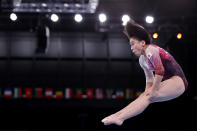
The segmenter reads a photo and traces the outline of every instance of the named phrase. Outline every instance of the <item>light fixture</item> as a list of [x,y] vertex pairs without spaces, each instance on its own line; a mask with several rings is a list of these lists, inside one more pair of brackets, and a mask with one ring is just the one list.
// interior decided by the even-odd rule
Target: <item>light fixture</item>
[[157,34],[159,33],[154,33],[153,36],[154,39],[157,39],[159,35]]
[[107,20],[107,16],[103,13],[99,14],[99,20],[102,24],[103,23]]
[[181,39],[182,37],[182,33],[178,33],[177,35],[177,39]]
[[10,15],[10,19],[13,21],[16,21],[17,19],[17,15],[15,13],[11,13]]
[[40,4],[43,6],[41,7],[47,7],[47,4],[45,3]]
[[57,22],[59,19],[58,15],[54,14],[52,14],[51,17],[50,17],[53,22]]
[[122,25],[125,26],[130,19],[130,17],[129,16],[125,14],[125,15],[122,16],[122,23],[123,21]]
[[84,19],[83,18],[81,14],[75,14],[74,19],[75,21],[79,23],[80,22]]
[[146,16],[146,19],[145,19],[147,23],[151,24],[152,23],[154,22],[154,17],[152,16]]

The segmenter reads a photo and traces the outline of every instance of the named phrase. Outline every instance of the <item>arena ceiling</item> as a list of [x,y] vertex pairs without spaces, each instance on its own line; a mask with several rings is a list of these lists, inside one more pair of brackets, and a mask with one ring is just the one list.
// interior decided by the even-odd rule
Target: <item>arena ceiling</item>
[[[104,32],[105,31],[119,31],[122,27],[121,22],[121,18],[123,14],[128,14],[131,18],[149,28],[153,30],[164,29],[165,27],[176,28],[185,28],[186,31],[188,26],[196,26],[197,22],[197,7],[196,9],[197,1],[195,0],[11,0],[9,1],[5,0],[1,0],[0,27],[1,30],[33,30],[37,26],[40,21],[46,25],[52,30],[63,31],[100,31],[100,28],[105,28]],[[100,25],[97,17],[99,13],[106,13],[108,19],[105,25]],[[75,13],[81,13],[85,19],[80,23],[76,23],[73,19]],[[155,20],[153,24],[149,25],[145,23],[145,16],[150,15],[154,16]],[[60,20],[54,24],[49,18],[52,13],[59,14]],[[12,12],[16,12],[18,16],[18,20],[14,22],[10,20],[9,15]],[[37,8],[43,3],[48,3],[48,9],[38,11]],[[36,3],[34,5],[35,10],[24,6],[28,4]],[[17,1],[24,5],[19,9],[20,5],[17,5]],[[67,9],[61,10],[61,6],[65,8],[65,6],[69,6]],[[56,10],[52,9],[53,5],[56,5]],[[15,7],[18,7],[18,10],[12,6],[15,4]],[[7,4],[9,6],[4,6]]]

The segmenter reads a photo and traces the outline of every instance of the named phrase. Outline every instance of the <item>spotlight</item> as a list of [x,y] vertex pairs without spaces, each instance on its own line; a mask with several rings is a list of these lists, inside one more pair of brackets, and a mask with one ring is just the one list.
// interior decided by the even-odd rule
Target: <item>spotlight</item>
[[43,6],[41,7],[47,7],[47,4],[45,3],[40,4]]
[[99,20],[102,24],[103,23],[107,20],[107,16],[103,13],[99,14]]
[[177,35],[177,39],[181,39],[182,37],[182,33],[178,33]]
[[54,14],[52,14],[51,17],[50,17],[53,22],[57,22],[59,19],[58,15]]
[[66,8],[70,6],[68,5],[70,4],[64,3],[64,7],[66,7]]
[[123,15],[122,18],[122,23],[123,21],[122,25],[125,26],[130,19],[131,18],[127,15]]
[[154,39],[157,39],[159,35],[157,34],[159,33],[154,33],[153,36]]
[[36,12],[40,12],[40,9],[36,9]]
[[81,14],[77,14],[74,16],[74,20],[79,23],[80,22],[84,19],[83,18]]
[[150,16],[146,16],[146,19],[145,19],[147,23],[151,24],[152,23],[154,22],[154,17]]
[[17,15],[15,13],[11,13],[10,15],[10,19],[13,21],[16,21],[17,19]]

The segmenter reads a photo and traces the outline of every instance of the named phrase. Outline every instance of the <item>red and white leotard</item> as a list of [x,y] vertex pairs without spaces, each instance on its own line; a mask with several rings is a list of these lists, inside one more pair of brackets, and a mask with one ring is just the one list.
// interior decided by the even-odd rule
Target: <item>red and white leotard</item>
[[176,61],[168,52],[156,45],[154,45],[150,44],[145,51],[145,54],[140,56],[139,61],[140,65],[143,69],[145,73],[146,78],[146,82],[153,82],[154,77],[153,72],[154,70],[155,74],[162,75],[163,77],[162,81],[163,81],[170,78],[171,77],[176,75],[180,76],[183,80],[186,89],[188,87],[188,83],[183,71],[179,64]]

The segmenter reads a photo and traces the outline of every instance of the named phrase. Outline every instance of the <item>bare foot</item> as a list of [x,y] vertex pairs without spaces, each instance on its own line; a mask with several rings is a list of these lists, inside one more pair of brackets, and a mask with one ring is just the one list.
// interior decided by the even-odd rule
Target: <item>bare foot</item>
[[109,116],[104,118],[102,121],[104,124],[105,125],[115,124],[119,126],[121,126],[123,124],[123,120],[120,118],[119,117],[117,114],[113,114]]

